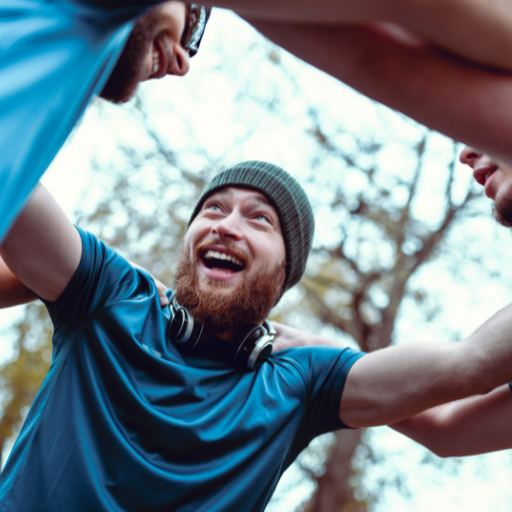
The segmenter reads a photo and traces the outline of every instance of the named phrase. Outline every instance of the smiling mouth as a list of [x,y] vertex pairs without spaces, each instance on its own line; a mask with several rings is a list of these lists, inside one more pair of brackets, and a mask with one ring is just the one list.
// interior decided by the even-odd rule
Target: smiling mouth
[[148,79],[161,78],[167,74],[168,58],[166,54],[165,42],[158,37],[153,40],[152,54],[153,62],[152,67],[151,74]]
[[152,75],[155,75],[158,71],[160,67],[160,59],[158,51],[155,49],[153,49],[153,64]]
[[495,172],[495,169],[489,171],[484,174],[484,186],[490,176]]
[[231,273],[234,272],[241,272],[246,267],[243,261],[233,255],[222,252],[211,250],[206,250],[201,254],[201,259],[206,267],[210,269],[219,270]]
[[474,170],[473,174],[474,178],[480,185],[484,186],[488,180],[499,168],[495,165],[486,165],[488,166],[478,168]]

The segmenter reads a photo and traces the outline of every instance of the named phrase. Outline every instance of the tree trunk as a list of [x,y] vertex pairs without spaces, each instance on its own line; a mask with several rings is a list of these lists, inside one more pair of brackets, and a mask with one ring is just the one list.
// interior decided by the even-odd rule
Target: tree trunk
[[336,439],[330,456],[325,468],[325,472],[321,477],[317,478],[317,489],[313,495],[306,509],[307,512],[357,512],[359,508],[350,505],[357,505],[353,495],[353,491],[348,482],[349,477],[352,472],[351,460],[354,455],[355,451],[361,440],[362,430],[343,430],[335,433]]

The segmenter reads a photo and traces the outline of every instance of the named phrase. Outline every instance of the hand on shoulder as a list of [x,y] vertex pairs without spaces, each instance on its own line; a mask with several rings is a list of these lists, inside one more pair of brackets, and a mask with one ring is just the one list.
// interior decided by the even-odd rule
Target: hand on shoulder
[[273,345],[273,352],[275,352],[290,348],[306,347],[311,346],[334,346],[339,347],[339,344],[333,341],[317,336],[308,334],[277,322],[271,322],[276,330],[276,334]]

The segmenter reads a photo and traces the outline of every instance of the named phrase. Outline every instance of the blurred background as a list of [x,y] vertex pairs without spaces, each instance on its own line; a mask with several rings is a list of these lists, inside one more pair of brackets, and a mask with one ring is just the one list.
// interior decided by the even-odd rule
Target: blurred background
[[[461,145],[359,95],[349,88],[275,47],[232,13],[216,9],[213,13],[200,50],[185,78],[168,77],[142,85],[134,101],[117,107],[96,99],[42,180],[74,221],[171,286],[180,245],[191,210],[204,185],[219,170],[248,159],[266,160],[285,168],[302,183],[313,205],[317,221],[313,253],[303,282],[287,294],[272,314],[274,319],[366,351],[412,341],[458,342],[512,299],[511,234],[492,220],[490,203],[467,169],[457,162]],[[384,426],[366,430],[345,430],[316,439],[284,476],[267,511],[349,512],[494,510],[509,511],[512,507],[512,454],[508,451],[476,457],[443,460]],[[0,310],[0,447],[4,464],[51,360],[51,323],[42,304]]]

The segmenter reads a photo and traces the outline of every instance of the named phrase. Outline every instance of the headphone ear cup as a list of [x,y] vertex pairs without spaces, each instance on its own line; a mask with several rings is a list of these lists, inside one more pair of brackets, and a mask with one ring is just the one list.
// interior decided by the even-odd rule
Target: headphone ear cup
[[238,351],[235,355],[234,363],[237,368],[245,371],[249,369],[253,370],[257,369],[267,360],[271,353],[273,336],[269,335],[267,329],[261,325],[250,324],[239,333]]
[[272,324],[267,320],[266,319],[263,323],[263,327],[266,329],[267,333],[272,339],[272,341],[273,341],[276,335],[276,331]]
[[249,324],[240,331],[237,336],[237,343],[238,347],[234,359],[234,365],[241,370],[247,370],[248,366],[248,362],[254,346],[259,338],[264,335],[264,331],[261,325]]
[[172,306],[171,311],[172,318],[168,326],[168,337],[182,353],[191,353],[199,342],[203,331],[203,325],[196,323],[186,308],[182,307],[177,307],[175,310]]

